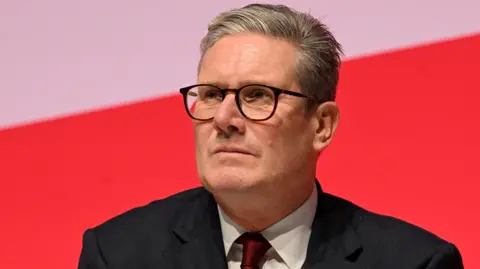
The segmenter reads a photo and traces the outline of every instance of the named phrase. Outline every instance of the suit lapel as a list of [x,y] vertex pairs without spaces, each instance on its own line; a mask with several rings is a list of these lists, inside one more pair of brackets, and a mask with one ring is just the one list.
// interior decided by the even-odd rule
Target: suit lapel
[[[355,263],[362,253],[362,246],[357,234],[353,227],[356,207],[346,201],[322,192],[320,184],[315,182],[319,193],[316,214],[312,226],[312,233],[310,239],[304,268],[313,269],[357,269],[364,268]],[[216,202],[211,194],[204,190],[191,204],[187,205],[178,220],[173,231],[177,243],[169,250],[167,259],[171,268],[180,269],[227,269],[227,265]]]
[[317,189],[319,194],[316,214],[312,226],[312,232],[306,258],[305,267],[314,269],[318,268],[327,269],[334,268],[345,269],[362,268],[357,265],[356,261],[362,253],[362,248],[361,243],[356,232],[352,226],[354,222],[355,212],[356,208],[348,202],[339,198],[323,193],[320,184],[316,182]]
[[217,208],[216,203],[212,195],[205,191],[204,193],[200,194],[197,200],[192,202],[191,208],[183,213],[176,226],[173,232],[177,238],[181,243],[178,248],[172,250],[171,256],[171,260],[175,269],[226,269],[227,266]]

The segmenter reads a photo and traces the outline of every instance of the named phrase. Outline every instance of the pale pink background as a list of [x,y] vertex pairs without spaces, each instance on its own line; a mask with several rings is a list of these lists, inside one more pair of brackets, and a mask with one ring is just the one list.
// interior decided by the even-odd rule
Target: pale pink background
[[[205,32],[207,23],[216,14],[227,9],[244,5],[253,1],[230,0],[190,1],[166,1],[140,0],[136,1],[102,0],[77,1],[55,0],[2,0],[0,4],[0,128],[51,118],[174,93],[178,87],[194,82],[199,40]],[[354,1],[350,0],[310,1],[285,0],[281,1],[265,1],[290,5],[302,11],[314,11],[315,16],[323,18],[344,46],[348,58],[474,33],[480,32],[480,0],[474,0],[374,0]]]

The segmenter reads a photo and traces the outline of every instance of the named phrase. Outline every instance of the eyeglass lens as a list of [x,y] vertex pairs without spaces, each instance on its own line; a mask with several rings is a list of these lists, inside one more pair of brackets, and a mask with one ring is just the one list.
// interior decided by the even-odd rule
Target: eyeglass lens
[[[240,108],[245,116],[254,120],[260,120],[269,117],[273,111],[275,106],[275,94],[272,89],[263,86],[253,85],[245,87],[240,90],[238,100]],[[223,101],[224,97],[222,91],[216,87],[203,85],[192,88],[188,91],[186,100],[188,109],[193,117],[200,120],[213,118]]]

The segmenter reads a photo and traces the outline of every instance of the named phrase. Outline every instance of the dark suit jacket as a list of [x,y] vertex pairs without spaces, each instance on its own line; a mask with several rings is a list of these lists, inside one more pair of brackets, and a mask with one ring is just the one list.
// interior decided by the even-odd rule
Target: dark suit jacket
[[[170,269],[207,269],[227,268],[216,202],[211,194],[202,188],[195,188],[126,212],[84,233],[83,244],[78,269]],[[397,219],[372,213],[342,199],[323,192],[317,183],[319,192],[317,211],[313,224],[306,260],[306,268],[325,269],[410,269],[418,268],[441,269],[463,269],[461,254],[455,246],[422,229]]]

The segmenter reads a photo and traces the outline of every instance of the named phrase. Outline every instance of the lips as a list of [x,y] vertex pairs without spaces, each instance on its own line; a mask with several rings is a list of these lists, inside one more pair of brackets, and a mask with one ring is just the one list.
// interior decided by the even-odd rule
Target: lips
[[213,151],[213,154],[220,153],[233,153],[249,155],[254,155],[252,152],[244,148],[235,146],[218,146],[220,147],[216,147]]

